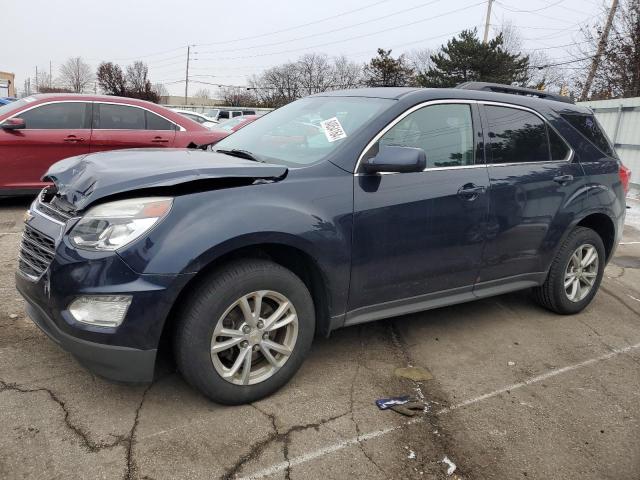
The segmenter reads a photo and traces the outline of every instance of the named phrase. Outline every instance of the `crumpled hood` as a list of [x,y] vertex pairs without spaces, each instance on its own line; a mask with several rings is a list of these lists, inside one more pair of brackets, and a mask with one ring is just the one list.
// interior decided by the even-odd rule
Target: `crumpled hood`
[[256,162],[213,152],[198,150],[176,149],[132,149],[97,153],[68,158],[52,165],[42,179],[56,184],[58,196],[73,206],[74,210],[80,210],[99,199],[104,197],[129,191],[157,187],[169,187],[193,181],[219,178],[274,179],[283,177],[287,172],[287,167]]

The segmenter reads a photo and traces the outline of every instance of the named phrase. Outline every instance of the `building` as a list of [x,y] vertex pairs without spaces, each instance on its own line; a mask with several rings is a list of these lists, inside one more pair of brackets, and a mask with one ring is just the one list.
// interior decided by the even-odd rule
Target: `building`
[[15,79],[15,75],[12,73],[0,71],[0,97],[16,97]]
[[208,99],[189,97],[188,96],[186,105],[184,96],[160,96],[159,101],[160,105],[183,106],[213,106],[220,105],[223,101],[220,99]]
[[579,104],[591,108],[599,122],[615,146],[617,152],[623,163],[632,170],[631,185],[634,190],[640,190],[640,97],[630,98],[580,102]]

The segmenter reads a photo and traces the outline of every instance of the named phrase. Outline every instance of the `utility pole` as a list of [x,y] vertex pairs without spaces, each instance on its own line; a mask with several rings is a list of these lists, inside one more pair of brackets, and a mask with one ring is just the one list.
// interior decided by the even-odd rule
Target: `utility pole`
[[488,40],[489,28],[490,24],[491,14],[492,4],[494,0],[488,0],[487,10],[485,24],[483,43],[486,44]]
[[604,51],[608,41],[608,38],[618,4],[618,0],[613,0],[604,29],[598,43],[597,51],[594,57],[581,95],[581,99],[585,100],[590,92],[593,81],[600,62],[600,59]]
[[38,68],[36,65],[35,70],[35,88],[37,94],[39,91],[39,81],[38,72]]
[[185,89],[184,104],[187,105],[188,93],[189,73],[190,52],[190,46],[188,46],[187,49],[187,57],[186,68]]

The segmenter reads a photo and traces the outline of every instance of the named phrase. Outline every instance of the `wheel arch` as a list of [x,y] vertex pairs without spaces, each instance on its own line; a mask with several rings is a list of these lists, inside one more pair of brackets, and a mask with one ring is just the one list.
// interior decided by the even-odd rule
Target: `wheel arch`
[[301,248],[288,243],[272,241],[268,242],[252,243],[229,249],[209,260],[181,290],[177,297],[163,326],[159,348],[163,352],[170,348],[172,338],[181,310],[196,286],[205,281],[214,272],[226,264],[237,260],[249,258],[258,258],[272,261],[290,270],[300,278],[308,288],[314,302],[316,327],[316,333],[325,336],[329,335],[331,328],[331,295],[326,274],[310,253]]
[[595,212],[587,215],[575,224],[573,228],[578,227],[585,227],[595,231],[601,238],[605,247],[606,259],[607,263],[609,261],[614,251],[616,234],[615,224],[611,217],[605,213],[601,212]]

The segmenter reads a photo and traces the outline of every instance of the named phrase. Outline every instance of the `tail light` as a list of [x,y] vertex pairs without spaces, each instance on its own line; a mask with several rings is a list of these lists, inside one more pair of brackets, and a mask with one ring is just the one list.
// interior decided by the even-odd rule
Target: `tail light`
[[619,171],[619,175],[625,194],[628,193],[629,189],[630,182],[631,176],[632,173],[630,169],[625,166],[621,163],[620,162]]

